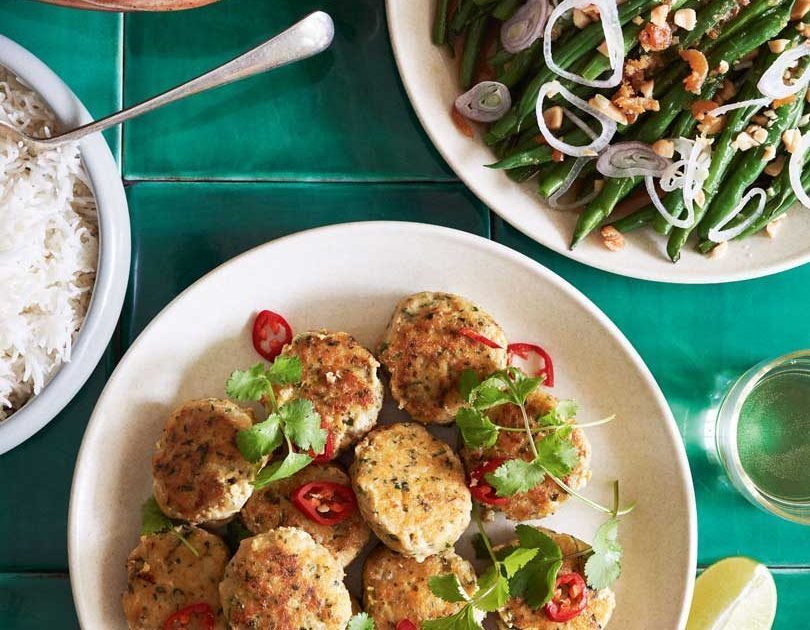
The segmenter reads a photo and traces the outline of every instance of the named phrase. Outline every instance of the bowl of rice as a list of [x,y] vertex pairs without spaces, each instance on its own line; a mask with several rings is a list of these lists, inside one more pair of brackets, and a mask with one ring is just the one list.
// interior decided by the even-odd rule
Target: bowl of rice
[[[96,367],[116,327],[126,291],[130,261],[130,230],[128,210],[119,170],[104,139],[98,134],[77,144],[39,151],[0,136],[0,369],[0,454],[12,449],[45,426],[74,397]],[[91,116],[69,87],[39,59],[12,41],[0,35],[0,118],[35,136],[46,136],[90,122]]]

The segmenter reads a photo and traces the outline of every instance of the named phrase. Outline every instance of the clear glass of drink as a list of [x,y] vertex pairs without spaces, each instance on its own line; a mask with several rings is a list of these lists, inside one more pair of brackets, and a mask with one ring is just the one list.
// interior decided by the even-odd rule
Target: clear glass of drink
[[715,438],[717,451],[728,475],[738,491],[756,506],[788,520],[810,525],[810,350],[803,350],[760,363],[746,372],[733,384],[720,405],[716,421]]

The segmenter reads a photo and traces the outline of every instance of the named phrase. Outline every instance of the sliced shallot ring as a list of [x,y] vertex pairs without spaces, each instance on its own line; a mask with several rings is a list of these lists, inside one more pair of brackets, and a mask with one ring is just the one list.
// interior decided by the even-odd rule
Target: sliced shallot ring
[[[619,85],[622,79],[624,62],[624,45],[621,25],[619,20],[617,4],[616,0],[563,0],[554,9],[546,22],[544,34],[543,50],[546,66],[554,73],[573,82],[595,88],[611,88]],[[572,9],[581,9],[592,4],[598,8],[610,62],[610,66],[613,72],[609,78],[601,80],[597,79],[591,80],[565,70],[554,62],[551,49],[552,41],[552,31],[555,24],[566,12]]]
[[594,140],[599,136],[591,128],[587,123],[578,116],[572,112],[567,108],[562,108],[563,115],[570,120],[578,127],[589,137]]
[[655,188],[655,178],[649,175],[645,177],[645,185],[649,196],[655,208],[668,223],[674,227],[685,229],[691,228],[695,219],[695,215],[693,207],[687,208],[687,217],[684,219],[680,219],[669,212],[663,204]]
[[487,123],[497,121],[507,113],[511,107],[511,95],[507,86],[497,81],[482,81],[457,98],[455,102],[455,108],[463,116],[474,121]]
[[[569,91],[557,81],[551,81],[542,85],[539,91],[536,107],[536,113],[539,129],[549,145],[567,155],[575,157],[594,157],[607,146],[616,132],[617,124],[601,112]],[[574,146],[556,138],[546,124],[543,115],[543,105],[545,97],[550,93],[558,93],[571,104],[590,114],[599,121],[602,127],[600,135],[593,140],[590,144],[581,146]]]
[[567,176],[558,190],[548,198],[547,202],[551,208],[562,211],[580,207],[592,201],[600,192],[595,186],[591,192],[579,199],[572,202],[560,203],[559,200],[570,188],[583,168],[592,158],[578,158]]
[[752,99],[726,104],[706,112],[706,117],[716,118],[729,112],[740,108],[751,107],[763,107],[767,105],[771,102],[771,99],[763,97],[762,98]]
[[503,23],[500,32],[500,38],[503,48],[508,52],[514,54],[529,48],[538,39],[543,36],[543,31],[548,15],[548,0],[528,0],[510,19]]
[[784,83],[784,73],[799,59],[810,54],[810,44],[804,43],[782,53],[767,69],[763,74],[757,84],[758,91],[771,100],[782,99],[797,93],[810,82],[810,72],[805,71],[799,79],[790,85]]
[[801,178],[805,155],[810,144],[810,132],[803,134],[798,146],[791,155],[788,167],[791,186],[798,201],[807,208],[810,208],[810,199],[804,189]]
[[655,153],[649,144],[636,141],[627,141],[613,144],[599,156],[596,167],[599,172],[607,177],[616,178],[647,176],[661,177],[672,161]]
[[666,192],[670,192],[683,187],[683,179],[685,175],[686,159],[681,159],[671,164],[660,177],[659,184],[662,190]]
[[[722,221],[718,226],[709,230],[708,235],[708,239],[716,243],[720,243],[733,239],[744,231],[758,219],[764,211],[767,195],[762,188],[756,187],[751,189],[745,194],[737,205]],[[757,205],[757,209],[749,218],[732,228],[724,229],[735,217],[741,213],[751,199],[756,195],[760,197]]]
[[[703,150],[704,146],[708,146],[703,138],[697,138],[692,147],[687,161],[686,170],[683,183],[683,192],[684,204],[690,217],[694,220],[694,197],[700,185],[695,180],[698,160]],[[691,223],[687,226],[679,226],[673,223],[677,227],[691,227]]]

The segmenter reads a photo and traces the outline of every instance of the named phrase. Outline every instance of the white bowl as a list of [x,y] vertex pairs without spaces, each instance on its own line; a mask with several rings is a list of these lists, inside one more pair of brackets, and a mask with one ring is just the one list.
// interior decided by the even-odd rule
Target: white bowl
[[[99,219],[99,256],[96,280],[87,314],[73,347],[71,361],[63,366],[41,392],[0,425],[0,454],[10,450],[30,437],[52,420],[76,394],[96,367],[115,329],[121,310],[127,285],[130,263],[130,229],[128,207],[118,167],[103,137],[95,135],[81,142],[82,159],[96,199]],[[0,35],[0,64],[15,73],[19,79],[41,95],[55,114],[62,128],[70,129],[92,121],[90,114],[72,91],[50,68],[28,51],[9,39]]]
[[480,137],[468,138],[460,133],[451,120],[450,109],[459,92],[457,64],[444,49],[432,44],[430,34],[437,0],[387,0],[387,12],[390,37],[401,77],[411,102],[426,132],[449,165],[479,199],[512,225],[539,243],[563,255],[593,267],[621,275],[649,280],[690,284],[730,282],[763,276],[795,267],[810,261],[810,212],[798,206],[790,212],[785,225],[775,240],[760,234],[731,244],[725,257],[711,259],[696,252],[691,241],[684,249],[680,261],[674,265],[665,253],[666,238],[649,229],[639,230],[627,235],[625,248],[618,252],[608,251],[595,234],[570,251],[569,244],[577,216],[574,212],[553,211],[537,193],[534,179],[522,185],[514,183],[501,171],[487,169],[484,165],[496,161],[494,155]]

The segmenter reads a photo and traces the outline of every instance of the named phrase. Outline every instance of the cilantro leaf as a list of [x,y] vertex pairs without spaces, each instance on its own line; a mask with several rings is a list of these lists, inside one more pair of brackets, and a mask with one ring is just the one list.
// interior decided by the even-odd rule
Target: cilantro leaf
[[174,527],[174,522],[162,512],[154,496],[150,496],[142,506],[141,511],[142,521],[141,534],[146,535],[166,532]]
[[529,462],[519,459],[513,459],[503,463],[493,472],[485,475],[485,479],[494,487],[498,497],[508,497],[520,492],[527,492],[542,482],[546,475],[543,469],[533,462]]
[[523,371],[513,367],[508,369],[507,373],[509,378],[514,397],[515,404],[522,405],[526,403],[528,396],[538,388],[543,380],[541,377],[528,377]]
[[510,385],[505,376],[502,372],[496,372],[471,391],[469,397],[470,402],[475,409],[484,410],[511,402],[515,402],[510,389]]
[[353,615],[347,625],[346,630],[375,630],[375,624],[368,614],[364,612]]
[[307,455],[290,451],[284,459],[273,462],[261,470],[256,477],[253,484],[256,489],[260,489],[271,483],[291,476],[304,468],[312,462],[312,458]]
[[422,621],[421,626],[421,630],[483,630],[482,626],[477,618],[475,609],[471,606],[467,605],[459,612],[444,618]]
[[606,521],[597,529],[592,546],[594,553],[588,559],[585,565],[585,571],[588,583],[592,588],[599,589],[609,587],[621,574],[621,561],[623,550],[618,541],[618,519],[614,517]]
[[476,409],[468,407],[462,407],[456,415],[455,421],[461,432],[465,445],[471,448],[491,447],[497,442],[499,431],[498,427],[485,415],[480,411]]
[[474,389],[481,383],[476,371],[468,368],[462,371],[459,380],[459,392],[462,400],[469,401],[470,395],[473,389]]
[[272,383],[280,385],[286,385],[300,383],[302,374],[302,367],[300,359],[294,356],[278,355],[266,373],[268,380]]
[[437,597],[448,602],[458,602],[467,601],[466,593],[455,574],[443,574],[445,575],[434,576],[429,579],[428,585],[432,593]]
[[572,428],[568,427],[558,430],[536,443],[538,454],[537,463],[544,469],[556,477],[560,478],[570,473],[579,461],[579,453],[576,447],[569,438]]
[[538,421],[541,426],[563,426],[576,415],[578,408],[577,402],[570,400],[560,400],[554,409],[539,418]]
[[321,418],[309,400],[297,399],[283,405],[279,409],[278,414],[284,425],[284,433],[301,449],[312,449],[316,453],[321,453],[324,449],[327,437],[327,431],[321,427]]
[[502,560],[502,564],[506,572],[507,577],[511,578],[521,569],[537,555],[539,550],[535,548],[518,547]]
[[478,582],[479,587],[474,597],[474,604],[475,608],[487,612],[495,612],[505,605],[509,597],[509,585],[507,580],[501,573],[498,566],[493,565],[482,575]]
[[270,454],[282,443],[283,438],[279,414],[271,414],[265,421],[255,424],[249,429],[239,431],[236,438],[237,445],[242,456],[250,462],[257,462],[263,457]]
[[266,373],[265,364],[259,363],[246,370],[234,370],[230,376],[226,384],[226,393],[229,398],[240,401],[258,401],[264,396],[271,385]]
[[535,556],[520,569],[515,574],[509,581],[510,594],[514,597],[522,597],[531,608],[537,609],[550,599],[556,586],[557,575],[562,564],[562,552],[558,545],[548,536],[536,529],[526,525],[518,525],[516,529],[520,542],[521,548],[537,549]]

